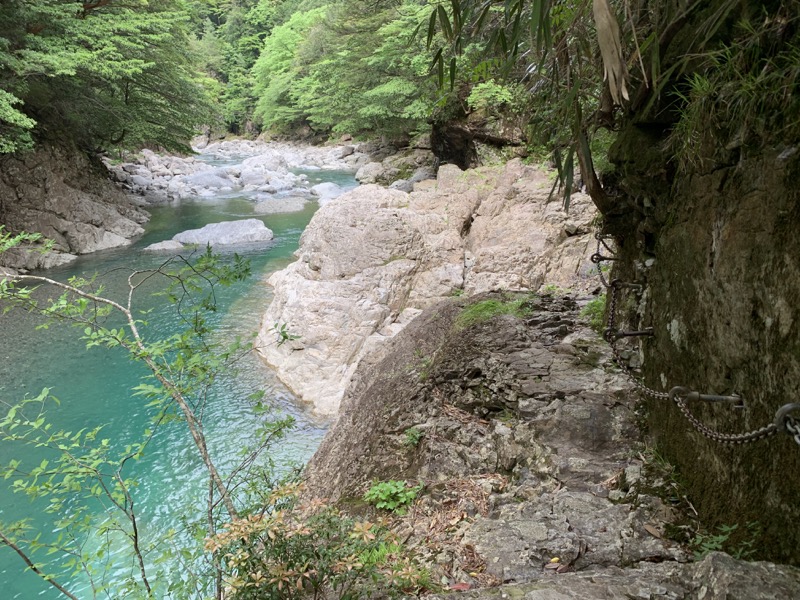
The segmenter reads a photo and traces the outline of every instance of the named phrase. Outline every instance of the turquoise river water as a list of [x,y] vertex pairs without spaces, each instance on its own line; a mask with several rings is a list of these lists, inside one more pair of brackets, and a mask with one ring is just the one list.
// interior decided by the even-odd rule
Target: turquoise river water
[[[18,311],[0,315],[0,401],[15,402],[26,396],[34,397],[46,386],[61,403],[48,411],[48,417],[59,428],[73,431],[104,424],[102,435],[117,447],[139,440],[151,419],[141,399],[130,394],[145,371],[121,352],[95,348],[87,351],[75,328],[58,325],[45,330],[35,328],[41,319]],[[214,385],[204,420],[211,453],[222,467],[233,463],[242,447],[254,438],[253,433],[262,417],[255,414],[247,397],[253,391],[262,390],[297,421],[295,430],[272,452],[280,465],[306,461],[318,445],[328,424],[312,417],[259,359],[250,353],[240,362],[238,374]],[[176,527],[179,516],[203,507],[207,491],[207,475],[181,422],[159,427],[143,459],[133,465],[129,474],[139,481],[135,496],[145,536]],[[253,202],[245,197],[227,196],[152,208],[145,235],[130,247],[86,255],[68,266],[47,271],[49,277],[64,280],[75,275],[100,274],[107,287],[105,295],[119,297],[131,270],[152,268],[164,261],[164,255],[142,252],[144,246],[207,223],[253,216]],[[252,261],[253,275],[248,281],[220,294],[222,309],[214,317],[214,327],[224,341],[255,333],[272,292],[264,282],[268,275],[290,263],[301,234],[317,206],[312,201],[303,212],[263,216],[263,220],[276,236],[269,247],[240,252]],[[0,599],[61,598],[59,593],[26,568],[21,559],[7,547],[0,547]],[[0,522],[7,523],[30,517],[35,528],[43,530],[42,542],[53,538],[52,517],[42,516],[24,495],[11,493],[8,481],[0,481]],[[179,329],[175,313],[159,309],[159,303],[146,294],[139,295],[141,309],[155,308],[147,335],[164,337]],[[349,187],[356,185],[351,174],[320,171],[308,173],[311,182],[330,181]],[[81,577],[68,577],[61,582],[70,584],[80,598],[93,596]],[[27,449],[25,459],[36,465],[45,457]],[[0,444],[0,461],[5,463],[14,451]],[[114,565],[113,552],[108,564]]]

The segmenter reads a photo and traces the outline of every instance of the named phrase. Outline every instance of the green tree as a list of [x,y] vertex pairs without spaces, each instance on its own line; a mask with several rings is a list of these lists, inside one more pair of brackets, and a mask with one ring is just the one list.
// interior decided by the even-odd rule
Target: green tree
[[266,40],[260,57],[253,68],[257,101],[255,114],[266,128],[281,131],[308,125],[315,131],[327,133],[377,133],[390,136],[411,132],[424,126],[440,94],[428,76],[430,57],[422,39],[414,34],[422,9],[417,3],[369,3],[359,0],[351,0],[303,13],[295,13],[289,21],[273,30]]
[[203,90],[196,80],[186,37],[186,16],[179,0],[160,2],[102,0],[88,3],[63,0],[44,0],[36,2],[5,2],[0,5],[0,150],[8,152],[31,146],[31,133],[41,138],[68,138],[87,150],[117,144],[133,148],[153,143],[172,150],[187,150],[186,143],[207,114]]

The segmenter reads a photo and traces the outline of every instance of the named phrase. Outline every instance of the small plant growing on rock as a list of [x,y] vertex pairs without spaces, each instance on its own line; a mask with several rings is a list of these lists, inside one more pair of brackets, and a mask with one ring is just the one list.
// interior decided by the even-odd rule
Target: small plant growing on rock
[[302,336],[294,334],[292,334],[288,329],[287,323],[281,323],[276,322],[273,326],[273,330],[274,330],[277,336],[277,344],[280,348],[284,343],[298,339]]
[[363,496],[364,500],[372,504],[379,509],[383,509],[400,514],[404,514],[408,505],[414,501],[423,487],[423,483],[416,486],[409,486],[407,482],[398,480],[391,480],[380,482],[374,482],[368,491]]
[[[708,532],[698,532],[691,543],[694,560],[699,561],[712,552],[723,551],[738,559],[748,560],[752,559],[755,552],[755,540],[758,533],[758,522],[749,522],[746,527],[747,531],[737,537],[738,524],[718,526],[716,534]],[[741,538],[735,544],[731,536]]]
[[509,300],[489,299],[478,302],[466,307],[456,319],[455,324],[456,329],[462,329],[483,322],[487,321],[495,316],[507,314],[522,317],[530,314],[529,298],[524,297]]
[[422,430],[416,427],[411,427],[404,432],[404,438],[403,445],[409,447],[414,447],[418,446],[424,434]]
[[605,294],[590,301],[581,311],[581,316],[588,317],[589,321],[589,326],[596,332],[601,333],[605,326],[606,295]]

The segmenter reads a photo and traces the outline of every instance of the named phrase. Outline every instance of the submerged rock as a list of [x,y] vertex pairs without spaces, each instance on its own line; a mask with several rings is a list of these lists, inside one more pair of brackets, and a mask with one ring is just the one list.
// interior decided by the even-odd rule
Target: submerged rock
[[256,214],[273,214],[295,212],[303,210],[306,206],[308,202],[306,198],[295,196],[287,197],[272,197],[261,200],[255,204],[253,209]]

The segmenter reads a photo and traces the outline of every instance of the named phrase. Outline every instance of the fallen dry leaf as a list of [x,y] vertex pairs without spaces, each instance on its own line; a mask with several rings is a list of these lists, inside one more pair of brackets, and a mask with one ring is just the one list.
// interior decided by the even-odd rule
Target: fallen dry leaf
[[464,582],[459,583],[451,584],[449,587],[450,590],[459,591],[466,591],[470,589],[471,589],[471,584]]
[[644,525],[644,529],[653,536],[660,539],[662,538],[662,536],[659,530],[654,526],[648,523]]

